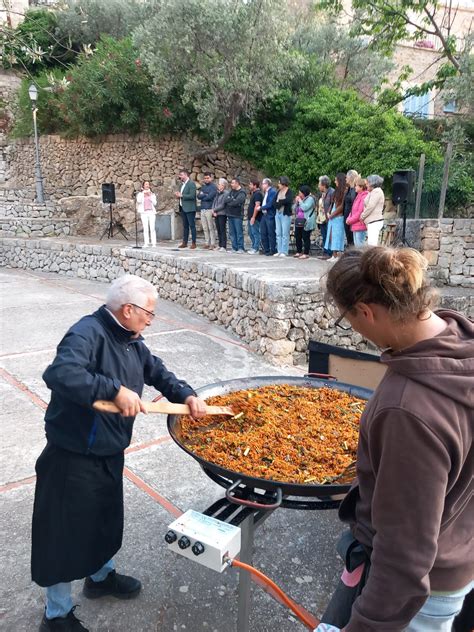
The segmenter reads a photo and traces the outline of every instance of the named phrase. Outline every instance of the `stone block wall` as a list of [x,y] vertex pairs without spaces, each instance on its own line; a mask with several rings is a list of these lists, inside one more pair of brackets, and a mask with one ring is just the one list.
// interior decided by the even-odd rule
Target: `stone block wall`
[[15,218],[0,218],[0,235],[3,237],[18,237],[22,236],[30,238],[51,237],[65,237],[76,234],[74,228],[74,223],[71,224],[68,220],[48,217],[49,218],[34,217],[36,218]]
[[[219,151],[208,156],[205,161],[191,158],[203,145],[191,138],[164,136],[156,139],[144,133],[135,136],[113,135],[97,139],[82,138],[71,140],[52,135],[40,137],[40,150],[45,191],[49,197],[57,199],[72,196],[101,196],[101,184],[105,182],[115,182],[117,197],[132,199],[133,193],[138,190],[144,180],[149,180],[158,196],[158,211],[174,209],[178,205],[173,193],[179,188],[176,181],[179,168],[186,168],[191,171],[193,179],[200,182],[204,171],[211,171],[217,177],[231,178],[237,174],[246,182],[252,177],[259,175],[250,164],[224,151]],[[9,148],[9,162],[6,178],[8,188],[20,189],[34,186],[34,149],[32,138],[13,141]]]
[[[254,351],[261,354],[274,364],[307,364],[306,352],[310,339],[358,350],[371,350],[359,334],[335,329],[334,318],[325,305],[319,281],[273,281],[263,280],[254,275],[219,264],[184,258],[177,255],[140,251],[118,246],[77,244],[44,239],[1,239],[0,265],[15,268],[36,270],[107,282],[126,272],[136,274],[154,283],[161,298],[176,302],[237,334]],[[444,298],[444,304],[474,317],[474,296],[468,294]]]
[[9,238],[0,240],[0,265],[15,268],[36,270],[107,282],[126,272],[136,274],[154,283],[161,298],[176,302],[237,334],[254,351],[261,354],[271,362],[278,364],[306,363],[306,352],[310,339],[366,351],[367,345],[358,333],[350,335],[333,327],[334,317],[327,312],[319,282],[278,282],[264,281],[253,275],[221,265],[187,259],[173,255],[134,250],[118,246],[74,244],[63,241]]
[[429,273],[438,285],[444,285],[474,288],[474,219],[454,219],[444,218],[440,220],[409,220],[410,228],[407,232],[410,245],[419,249],[429,262]]

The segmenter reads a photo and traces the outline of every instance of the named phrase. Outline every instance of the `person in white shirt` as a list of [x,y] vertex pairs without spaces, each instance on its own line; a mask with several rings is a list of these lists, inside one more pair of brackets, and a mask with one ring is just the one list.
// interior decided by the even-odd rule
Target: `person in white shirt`
[[144,247],[148,247],[150,244],[150,240],[152,247],[156,246],[156,232],[155,228],[156,210],[156,205],[157,201],[156,196],[151,190],[149,181],[144,181],[142,191],[139,192],[136,198],[137,210],[140,215],[143,227],[144,239]]

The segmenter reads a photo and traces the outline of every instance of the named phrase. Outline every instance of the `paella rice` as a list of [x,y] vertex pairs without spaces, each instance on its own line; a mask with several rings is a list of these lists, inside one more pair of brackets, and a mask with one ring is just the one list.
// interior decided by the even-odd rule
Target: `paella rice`
[[309,388],[287,385],[272,385],[259,388],[239,391],[209,398],[207,404],[231,406],[236,413],[235,417],[214,416],[195,421],[189,417],[181,417],[179,437],[185,447],[207,461],[232,471],[254,477],[301,484],[321,484],[336,481],[345,482],[353,477],[352,466],[355,460],[359,430],[359,420],[366,402],[342,391],[330,388]]

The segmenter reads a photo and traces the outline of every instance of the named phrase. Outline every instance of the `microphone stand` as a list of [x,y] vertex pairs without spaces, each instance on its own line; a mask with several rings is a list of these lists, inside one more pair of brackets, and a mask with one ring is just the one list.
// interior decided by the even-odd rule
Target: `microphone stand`
[[142,246],[138,245],[138,216],[137,212],[136,195],[136,191],[134,191],[132,195],[133,200],[134,198],[135,204],[135,246],[131,247],[134,249],[142,249]]

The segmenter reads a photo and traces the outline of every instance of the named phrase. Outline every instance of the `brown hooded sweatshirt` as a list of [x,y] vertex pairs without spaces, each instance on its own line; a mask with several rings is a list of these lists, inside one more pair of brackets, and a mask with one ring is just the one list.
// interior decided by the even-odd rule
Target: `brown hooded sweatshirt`
[[420,609],[431,592],[460,590],[474,578],[474,444],[474,323],[458,313],[441,309],[437,314],[446,321],[447,327],[440,334],[401,351],[383,353],[381,359],[387,366],[387,372],[362,415],[357,460],[357,481],[341,505],[340,518],[350,523],[354,536],[372,551],[368,582],[354,604],[346,632],[402,631]]

